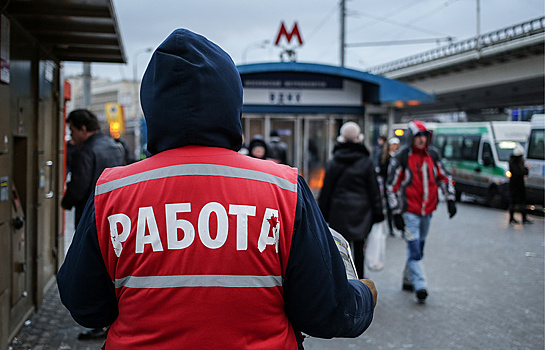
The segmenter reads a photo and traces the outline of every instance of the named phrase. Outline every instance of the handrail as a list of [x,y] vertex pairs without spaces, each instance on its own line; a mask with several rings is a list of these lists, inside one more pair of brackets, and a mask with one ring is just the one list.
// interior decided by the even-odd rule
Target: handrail
[[480,46],[477,45],[477,37],[454,43],[418,54],[372,67],[367,71],[373,74],[382,74],[436,60],[460,54],[483,49],[514,40],[545,32],[545,16],[522,23],[479,36]]

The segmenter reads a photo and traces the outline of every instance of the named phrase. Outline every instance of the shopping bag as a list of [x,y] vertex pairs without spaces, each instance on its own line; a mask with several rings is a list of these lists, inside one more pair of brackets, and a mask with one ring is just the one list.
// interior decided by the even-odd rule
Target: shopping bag
[[385,224],[386,220],[373,225],[371,230],[366,241],[365,250],[365,264],[370,271],[381,271],[384,267],[385,261],[386,239],[386,233]]

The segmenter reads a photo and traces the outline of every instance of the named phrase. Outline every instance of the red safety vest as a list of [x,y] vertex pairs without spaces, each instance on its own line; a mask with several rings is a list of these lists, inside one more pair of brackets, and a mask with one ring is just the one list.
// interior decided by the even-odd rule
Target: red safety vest
[[116,290],[120,314],[110,328],[105,349],[297,349],[297,344],[293,329],[284,312],[282,281],[290,252],[297,198],[297,172],[294,168],[251,158],[227,149],[195,146],[187,146],[166,151],[132,165],[106,170],[98,180],[95,193],[95,206],[98,237],[103,259]]

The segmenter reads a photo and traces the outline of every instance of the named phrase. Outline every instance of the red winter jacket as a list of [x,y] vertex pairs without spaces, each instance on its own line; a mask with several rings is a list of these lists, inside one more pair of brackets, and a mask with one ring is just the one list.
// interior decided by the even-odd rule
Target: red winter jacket
[[450,177],[440,160],[440,156],[435,148],[429,146],[423,150],[419,150],[411,146],[409,146],[398,152],[390,161],[386,186],[388,194],[388,202],[393,214],[400,214],[406,212],[412,213],[418,215],[427,215],[435,211],[438,201],[438,188],[441,188],[447,200],[455,200],[455,190]]

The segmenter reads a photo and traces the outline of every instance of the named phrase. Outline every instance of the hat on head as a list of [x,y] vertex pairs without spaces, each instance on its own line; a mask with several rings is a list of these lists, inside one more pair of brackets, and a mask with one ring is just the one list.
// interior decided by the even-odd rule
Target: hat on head
[[353,122],[348,122],[343,124],[340,130],[340,136],[338,136],[337,141],[342,143],[351,142],[356,143],[360,143],[364,140],[364,136],[361,132],[359,125]]
[[400,144],[400,142],[399,138],[395,137],[393,137],[389,139],[388,143],[391,144]]
[[515,156],[522,156],[524,153],[524,149],[520,144],[518,145],[514,148],[512,155],[513,154]]

